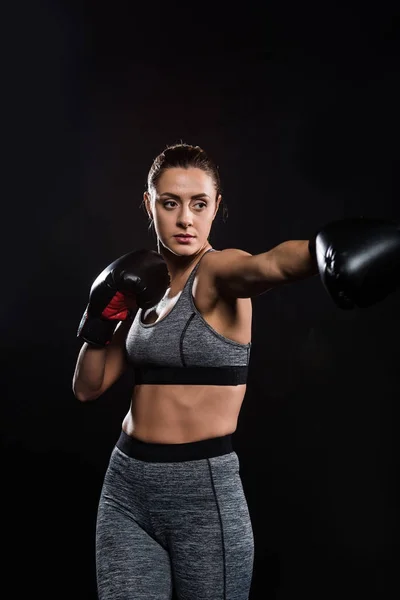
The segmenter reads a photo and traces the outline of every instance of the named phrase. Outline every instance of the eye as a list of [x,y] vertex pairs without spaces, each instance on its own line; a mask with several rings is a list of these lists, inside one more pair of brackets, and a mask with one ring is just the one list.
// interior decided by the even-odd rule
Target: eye
[[200,209],[198,210],[202,210],[202,209],[207,207],[207,203],[203,202],[197,202],[195,206],[199,206],[200,204]]
[[166,208],[170,208],[172,207],[167,207],[167,205],[173,203],[171,204],[175,204],[177,203],[173,200],[169,200],[165,202],[164,201],[163,206]]

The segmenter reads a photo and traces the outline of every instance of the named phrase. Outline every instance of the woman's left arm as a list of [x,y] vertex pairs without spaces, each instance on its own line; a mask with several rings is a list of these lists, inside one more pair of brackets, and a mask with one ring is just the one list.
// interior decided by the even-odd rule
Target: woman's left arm
[[217,253],[210,253],[204,258],[208,264],[208,268],[220,293],[232,297],[247,298],[259,295],[279,285],[305,279],[318,274],[317,264],[310,252],[308,240],[290,240],[282,243],[264,253],[253,255],[238,249],[227,249]]
[[319,274],[325,289],[339,308],[346,309],[371,306],[400,288],[400,225],[393,220],[360,217],[343,219],[328,223],[309,241],[304,240],[283,242],[269,251],[254,256],[240,250],[232,249],[216,253],[210,253],[210,271],[213,275],[216,289],[233,297],[251,297],[262,293],[278,285]]

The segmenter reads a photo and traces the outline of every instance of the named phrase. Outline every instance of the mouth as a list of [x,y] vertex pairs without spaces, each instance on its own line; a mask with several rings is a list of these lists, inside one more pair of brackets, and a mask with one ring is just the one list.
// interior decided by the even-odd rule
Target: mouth
[[179,235],[175,235],[174,237],[178,243],[183,244],[189,244],[194,238],[195,237],[190,235],[184,234],[177,234]]

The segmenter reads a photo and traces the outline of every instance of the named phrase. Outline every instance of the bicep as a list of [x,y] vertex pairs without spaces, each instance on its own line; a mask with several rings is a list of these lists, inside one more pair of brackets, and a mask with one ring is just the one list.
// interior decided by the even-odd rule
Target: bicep
[[253,255],[240,249],[228,249],[220,252],[218,256],[210,256],[209,261],[209,269],[217,292],[222,296],[233,298],[250,298],[261,294],[269,290],[281,281],[280,275],[277,271],[273,262],[265,252],[263,255]]

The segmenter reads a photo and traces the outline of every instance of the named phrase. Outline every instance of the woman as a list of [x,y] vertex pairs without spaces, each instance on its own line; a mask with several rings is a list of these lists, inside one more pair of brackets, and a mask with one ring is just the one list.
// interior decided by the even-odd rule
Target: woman
[[98,398],[129,368],[135,368],[135,381],[130,409],[123,420],[121,434],[112,453],[104,481],[97,517],[96,558],[99,599],[170,600],[173,588],[180,600],[246,600],[249,596],[253,569],[254,541],[250,517],[240,477],[238,456],[231,446],[245,392],[251,345],[252,313],[251,298],[281,284],[310,277],[319,271],[309,240],[287,241],[265,253],[253,256],[239,249],[214,250],[209,242],[209,234],[222,200],[218,170],[202,148],[181,144],[166,148],[152,163],[143,202],[157,236],[159,252],[134,251],[115,261],[98,276],[91,288],[89,301],[77,334],[85,340],[78,357],[73,382],[74,393],[81,402]]

